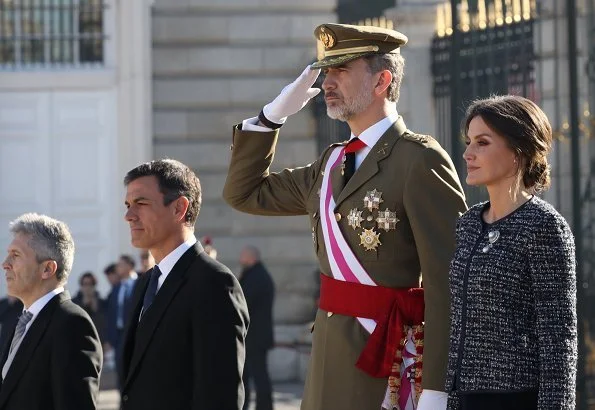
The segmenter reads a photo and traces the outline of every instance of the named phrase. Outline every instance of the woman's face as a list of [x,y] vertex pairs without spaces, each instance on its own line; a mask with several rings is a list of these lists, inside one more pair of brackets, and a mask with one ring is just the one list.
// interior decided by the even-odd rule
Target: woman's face
[[484,186],[488,187],[505,183],[510,184],[516,177],[518,166],[515,153],[509,147],[505,138],[493,131],[488,126],[480,116],[476,116],[470,122],[465,140],[467,146],[463,156],[467,166],[467,172],[466,183],[473,186]]

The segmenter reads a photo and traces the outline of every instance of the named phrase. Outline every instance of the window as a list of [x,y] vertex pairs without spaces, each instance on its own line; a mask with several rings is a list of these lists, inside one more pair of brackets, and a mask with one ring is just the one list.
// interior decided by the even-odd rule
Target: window
[[0,0],[0,69],[24,69],[90,66],[101,66],[104,62],[104,20],[105,0]]

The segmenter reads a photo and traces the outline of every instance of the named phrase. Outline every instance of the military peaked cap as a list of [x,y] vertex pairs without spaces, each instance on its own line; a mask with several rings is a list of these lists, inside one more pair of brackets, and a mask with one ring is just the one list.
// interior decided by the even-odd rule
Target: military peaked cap
[[408,41],[407,37],[403,34],[394,30],[372,26],[361,26],[342,24],[327,23],[321,25],[316,28],[314,33],[316,38],[324,47],[324,57],[320,60],[312,64],[312,68],[325,68],[344,64],[352,60],[368,55],[374,54],[397,53],[401,51],[398,49]]

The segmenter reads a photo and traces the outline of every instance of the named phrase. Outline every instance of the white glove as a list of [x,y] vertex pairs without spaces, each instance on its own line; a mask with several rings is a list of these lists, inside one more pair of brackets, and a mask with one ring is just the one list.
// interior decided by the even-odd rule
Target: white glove
[[316,96],[322,90],[318,88],[311,88],[319,75],[320,69],[311,69],[308,65],[296,80],[285,87],[277,97],[263,108],[264,116],[270,121],[277,124],[282,124],[286,121],[287,117],[296,113],[304,107],[310,99]]
[[441,391],[429,390],[424,389],[421,394],[417,407],[417,410],[445,410],[447,407],[448,397],[447,393]]

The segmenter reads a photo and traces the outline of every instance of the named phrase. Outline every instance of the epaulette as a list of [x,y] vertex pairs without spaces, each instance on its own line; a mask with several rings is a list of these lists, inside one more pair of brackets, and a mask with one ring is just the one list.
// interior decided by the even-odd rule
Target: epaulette
[[429,144],[428,143],[434,138],[430,137],[432,136],[419,134],[408,131],[401,136],[405,139],[423,145]]

